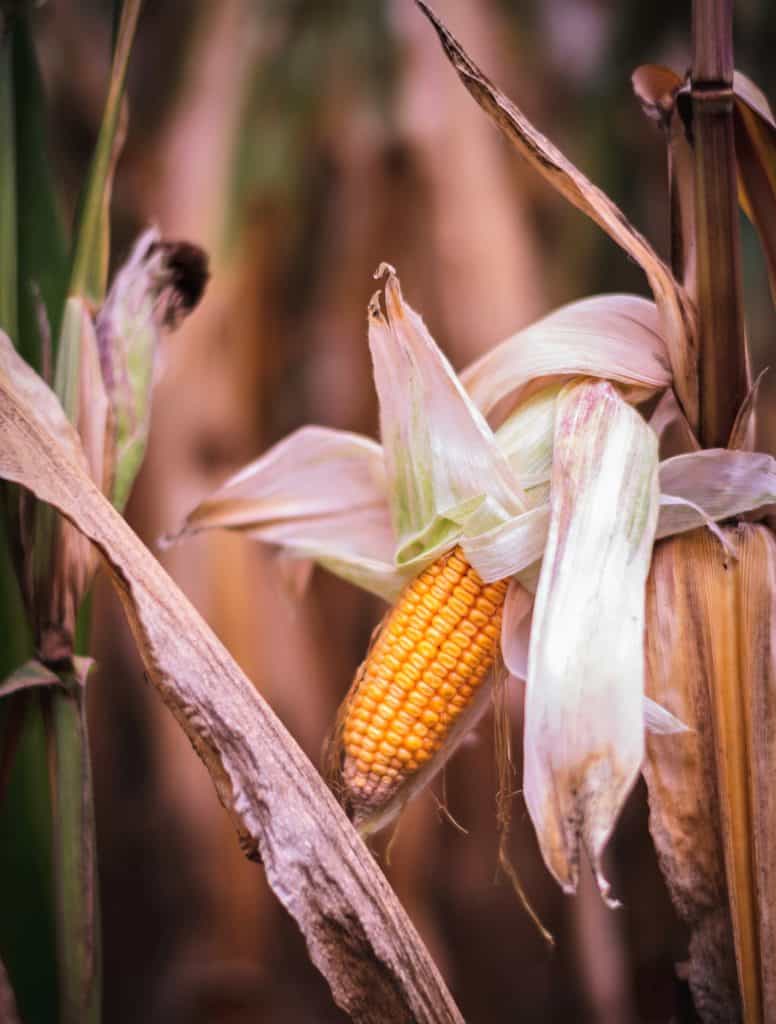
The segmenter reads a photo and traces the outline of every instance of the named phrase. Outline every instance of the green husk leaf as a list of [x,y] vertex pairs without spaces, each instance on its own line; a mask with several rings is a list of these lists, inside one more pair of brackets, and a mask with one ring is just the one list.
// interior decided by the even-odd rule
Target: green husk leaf
[[150,422],[151,395],[160,365],[162,336],[165,330],[176,327],[200,300],[208,276],[206,256],[202,250],[187,243],[161,242],[158,231],[151,229],[140,237],[127,262],[118,272],[105,302],[97,315],[96,324],[102,375],[110,404],[109,436],[106,442],[107,465],[103,477],[103,488],[119,511],[124,508],[145,453]]

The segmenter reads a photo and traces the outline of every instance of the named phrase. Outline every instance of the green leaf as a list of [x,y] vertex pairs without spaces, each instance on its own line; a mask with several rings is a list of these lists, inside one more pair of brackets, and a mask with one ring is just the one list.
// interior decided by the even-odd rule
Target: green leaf
[[142,0],[125,0],[118,28],[108,96],[95,152],[80,208],[69,291],[71,295],[81,295],[96,304],[101,302],[106,291],[109,257],[109,210],[113,175],[122,140],[120,129],[122,106],[128,63]]
[[16,175],[18,234],[18,329],[17,346],[26,360],[38,370],[43,366],[42,347],[48,341],[41,334],[41,301],[47,318],[50,340],[58,337],[69,269],[68,245],[58,203],[46,138],[45,98],[28,19],[20,17],[15,25],[13,37],[13,63],[15,110]]

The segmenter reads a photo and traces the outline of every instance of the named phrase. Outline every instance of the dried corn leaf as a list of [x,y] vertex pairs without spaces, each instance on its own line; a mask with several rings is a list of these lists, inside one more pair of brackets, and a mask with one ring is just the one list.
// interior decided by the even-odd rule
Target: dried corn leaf
[[568,385],[558,398],[553,466],[550,527],[534,610],[528,665],[526,701],[524,790],[527,804],[547,866],[566,891],[576,890],[582,848],[586,851],[604,897],[610,889],[601,869],[601,856],[625,800],[639,773],[644,748],[643,683],[644,590],[658,514],[657,439],[645,422],[606,382],[584,382]]
[[648,279],[661,315],[676,393],[691,424],[696,424],[698,409],[696,366],[697,361],[695,311],[687,294],[644,237],[634,229],[614,203],[568,160],[530,123],[516,106],[487,79],[424,0],[415,1],[434,26],[446,54],[464,85],[500,129],[515,145],[520,152],[566,199],[589,216],[640,265]]
[[678,104],[684,85],[683,79],[669,68],[653,65],[641,65],[632,75],[632,85],[646,115],[660,123],[665,135],[667,149],[671,244],[671,265],[675,274],[682,283],[688,294],[695,295],[697,278],[696,255],[694,158],[683,119],[680,114]]
[[0,334],[0,475],[31,489],[40,500],[53,504],[88,536],[101,551],[125,609],[147,672],[210,771],[216,790],[236,824],[246,855],[262,859],[270,885],[304,932],[311,958],[327,978],[337,1003],[356,1020],[368,1022],[461,1022],[462,1018],[416,932],[368,851],[361,843],[336,802],[301,751],[193,607],[96,487],[67,443],[52,430],[37,410],[56,401],[41,380],[34,392],[19,390],[16,382],[30,372]]
[[776,302],[776,121],[766,98],[753,82],[740,72],[735,72],[733,84],[735,99],[735,144],[741,204],[758,232],[768,265],[772,296]]
[[659,474],[661,495],[683,500],[672,505],[662,504],[657,536],[662,537],[693,529],[706,523],[708,519],[717,521],[764,507],[776,501],[776,461],[768,454],[722,449],[708,449],[673,457],[661,462]]
[[731,432],[727,447],[732,450],[753,451],[755,442],[757,402],[762,381],[768,371],[767,366],[758,375],[749,391],[736,416]]
[[738,1019],[738,996],[731,920],[728,912],[723,850],[719,828],[719,804],[714,763],[710,700],[706,683],[707,659],[699,656],[698,647],[703,637],[693,578],[692,560],[714,543],[697,533],[656,545],[647,590],[646,692],[691,727],[688,733],[680,737],[648,740],[644,771],[649,793],[650,829],[673,901],[691,929],[689,979],[697,1008],[705,1021],[719,1022]]
[[776,802],[771,797],[776,729],[776,712],[773,703],[776,667],[774,635],[776,580],[776,543],[767,528],[745,524],[724,529],[739,556],[728,562],[716,541],[703,531],[662,543],[656,549],[648,591],[647,661],[649,692],[694,728],[685,736],[649,744],[645,772],[650,794],[651,828],[674,902],[692,928],[690,980],[702,1019],[717,1022],[740,1019],[739,997],[745,1020],[770,1020],[776,1008],[776,978],[773,971],[774,927],[772,912],[776,882],[776,859],[773,854]]
[[771,531],[763,526],[742,525],[738,530],[739,628],[739,669],[744,695],[749,745],[751,828],[754,850],[754,883],[758,921],[763,1020],[769,1021],[776,1017],[776,841],[776,790],[773,785],[776,767],[776,541]]

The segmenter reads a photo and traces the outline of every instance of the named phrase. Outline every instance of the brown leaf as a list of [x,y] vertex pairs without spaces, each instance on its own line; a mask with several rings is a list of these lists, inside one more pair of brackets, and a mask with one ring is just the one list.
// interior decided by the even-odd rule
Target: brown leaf
[[[69,657],[72,652],[76,613],[94,570],[95,558],[84,538],[68,524],[57,523],[50,509],[36,507],[25,493],[17,496],[10,493],[9,505],[15,515],[12,521],[18,535],[14,536],[14,556],[20,583],[39,654],[48,663],[55,663]],[[85,454],[77,431],[67,418],[54,394],[45,386],[31,367],[21,359],[3,334],[0,346],[0,375],[13,380],[15,390],[21,399],[34,407],[39,420],[58,440],[81,470],[90,475],[101,461],[98,454],[104,433],[104,419],[91,419],[86,396],[80,407],[84,422],[81,426],[94,459],[91,463]],[[87,348],[82,372],[84,381],[92,380],[91,373],[100,371],[94,364],[97,350]],[[80,308],[77,302],[72,308],[71,321],[80,334],[82,327]]]
[[740,408],[733,425],[727,447],[732,450],[754,451],[757,403],[760,386],[764,377],[768,371],[767,366],[759,373]]
[[758,907],[759,950],[764,1020],[772,1020],[776,1014],[776,840],[776,791],[772,783],[776,770],[776,641],[776,539],[765,526],[744,526],[739,540],[740,620],[744,627],[740,632],[740,678],[745,681],[744,694],[748,749],[750,798],[755,876],[754,883]]
[[693,728],[691,733],[649,740],[644,770],[650,794],[650,826],[673,899],[692,929],[690,981],[702,1019],[719,1022],[740,1019],[740,997],[745,1020],[771,1020],[776,1009],[774,894],[776,890],[776,801],[771,790],[776,746],[776,708],[772,699],[776,682],[776,541],[766,527],[745,524],[724,528],[728,540],[736,546],[737,559],[728,559],[718,541],[702,530],[657,545],[648,588],[647,643],[648,693]]
[[641,266],[648,279],[664,322],[664,330],[674,377],[674,389],[692,426],[697,422],[698,406],[696,365],[697,361],[695,311],[690,298],[644,237],[632,227],[618,207],[533,126],[516,106],[488,80],[424,0],[415,1],[434,26],[447,56],[463,83],[479,104],[528,161],[571,203],[590,217]]
[[670,121],[674,111],[676,94],[682,83],[681,77],[667,67],[655,65],[641,65],[632,73],[631,82],[635,94],[639,100],[646,115],[651,119],[662,122],[665,126]]
[[741,204],[758,232],[768,265],[772,296],[776,303],[776,123],[767,100],[760,90],[743,73],[735,72],[733,85],[735,98],[735,143]]
[[[37,414],[37,404],[17,392],[11,343],[1,334],[0,338],[0,474],[33,490],[39,499],[53,504],[99,547],[121,599],[148,674],[208,768],[220,798],[235,822],[246,855],[262,859],[270,885],[304,933],[312,960],[328,979],[336,1002],[359,1022],[461,1022],[461,1017],[438,972],[389,885],[327,788],[280,722],[179,589],[90,480],[84,468]],[[41,380],[40,394],[50,394]]]
[[665,136],[667,152],[671,245],[671,267],[689,295],[694,295],[696,287],[695,192],[695,160],[684,119],[681,115],[680,106],[682,95],[688,93],[689,86],[671,69],[655,65],[642,65],[636,69],[631,78],[632,86],[646,116],[659,122]]

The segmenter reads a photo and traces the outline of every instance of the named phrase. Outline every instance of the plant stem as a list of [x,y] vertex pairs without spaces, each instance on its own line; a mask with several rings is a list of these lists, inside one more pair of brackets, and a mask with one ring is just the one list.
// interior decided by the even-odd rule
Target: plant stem
[[738,410],[748,392],[750,382],[745,343],[735,155],[733,131],[733,92],[732,0],[693,0],[693,30],[694,48],[692,76],[693,131],[696,155],[695,174],[699,330],[700,346],[700,442],[706,447],[725,447]]
[[[700,440],[704,447],[726,447],[738,411],[750,388],[743,305],[736,160],[734,146],[732,0],[693,0],[693,65],[691,75],[692,120],[695,154],[695,201],[700,388]],[[720,664],[711,677],[711,709],[728,897],[733,928],[743,1018],[754,1023],[762,1020],[761,951],[759,943],[758,910],[753,849],[752,808],[749,787],[750,770],[749,738],[750,726],[744,704],[735,639],[722,647],[729,652],[729,664]],[[709,628],[720,632],[732,624],[709,622]]]
[[66,689],[51,687],[44,696],[49,723],[53,817],[53,846],[60,1000],[60,1024],[98,1024],[100,1017],[101,991],[101,966],[97,868],[91,770],[82,683],[71,672],[62,676]]

